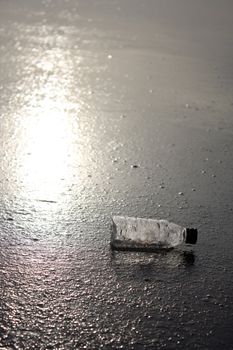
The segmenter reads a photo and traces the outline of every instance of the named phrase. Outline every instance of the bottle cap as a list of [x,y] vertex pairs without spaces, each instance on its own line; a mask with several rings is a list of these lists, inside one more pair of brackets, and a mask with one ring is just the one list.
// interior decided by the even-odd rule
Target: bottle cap
[[197,237],[198,233],[197,229],[193,228],[186,228],[186,236],[185,243],[192,244],[196,244],[197,241]]

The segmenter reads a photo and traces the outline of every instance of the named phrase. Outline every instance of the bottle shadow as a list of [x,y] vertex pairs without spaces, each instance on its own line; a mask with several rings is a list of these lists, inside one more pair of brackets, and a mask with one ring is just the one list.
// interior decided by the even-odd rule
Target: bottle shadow
[[186,267],[190,267],[194,265],[195,263],[195,255],[193,251],[184,251],[183,253],[182,251],[181,258],[182,256],[183,265]]
[[180,270],[186,270],[192,268],[195,264],[195,260],[196,258],[194,252],[191,250],[179,251],[181,250],[175,250],[171,251],[163,251],[154,253],[117,251],[112,251],[111,254],[110,263],[116,274],[117,275],[122,277],[125,276],[130,276],[134,279],[148,281],[156,279],[163,279],[164,275],[168,274],[174,276],[180,274]]

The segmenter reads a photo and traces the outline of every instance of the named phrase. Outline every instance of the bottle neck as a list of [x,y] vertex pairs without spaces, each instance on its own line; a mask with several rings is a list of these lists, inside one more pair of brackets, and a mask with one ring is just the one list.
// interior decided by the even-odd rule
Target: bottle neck
[[185,230],[185,235],[184,233],[185,240],[184,242],[188,244],[196,244],[197,240],[197,233],[198,235],[197,229],[193,228],[185,228],[187,229],[183,229]]

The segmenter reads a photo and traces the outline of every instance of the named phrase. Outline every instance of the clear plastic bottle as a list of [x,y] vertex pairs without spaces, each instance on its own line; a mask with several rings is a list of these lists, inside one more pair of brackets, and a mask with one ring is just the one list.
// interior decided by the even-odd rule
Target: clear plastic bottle
[[184,243],[195,244],[197,240],[197,229],[191,228],[185,228],[165,220],[147,219],[122,216],[112,216],[111,235],[111,248],[118,250],[147,250],[170,249]]

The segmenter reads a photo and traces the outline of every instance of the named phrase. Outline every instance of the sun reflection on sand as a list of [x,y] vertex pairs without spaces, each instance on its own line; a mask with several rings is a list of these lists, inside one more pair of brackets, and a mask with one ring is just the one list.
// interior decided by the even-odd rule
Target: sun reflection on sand
[[[23,129],[22,141],[19,154],[20,159],[19,161],[18,176],[23,186],[23,191],[30,195],[33,199],[41,199],[56,200],[60,193],[64,190],[72,175],[70,165],[73,156],[78,164],[82,157],[81,152],[74,152],[74,145],[79,137],[78,120],[79,106],[76,102],[75,107],[76,119],[71,115],[69,109],[72,107],[66,97],[69,92],[69,87],[53,77],[50,81],[45,82],[44,84],[40,83],[37,89],[32,90],[31,95],[26,97],[31,103],[25,112],[23,120],[20,122]],[[74,130],[74,118],[75,120],[75,133]]]
[[[92,147],[95,121],[95,114],[89,112],[93,97],[90,93],[90,87],[99,72],[94,69],[95,58],[90,57],[83,51],[77,51],[74,59],[73,51],[65,48],[72,46],[67,37],[51,30],[51,28],[44,26],[41,40],[36,47],[23,49],[15,66],[16,84],[14,88],[16,93],[11,97],[9,114],[5,121],[5,128],[3,144],[7,154],[11,154],[9,158],[4,160],[4,173],[6,174],[4,188],[5,193],[25,199],[27,203],[38,200],[67,202],[70,197],[73,186],[78,196],[85,185],[85,181],[90,181],[88,165],[93,162],[93,151]],[[30,33],[36,42],[36,33],[41,28],[37,28]]]
[[24,183],[29,191],[31,190],[36,192],[39,197],[53,197],[59,192],[58,188],[62,179],[66,178],[68,174],[68,164],[67,164],[69,152],[71,136],[71,132],[67,115],[63,111],[54,109],[47,106],[41,106],[40,112],[36,118],[33,118],[32,122],[27,125],[25,132],[27,153],[23,162],[24,178]]

